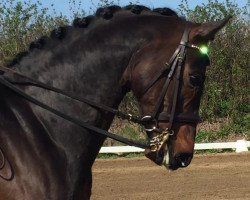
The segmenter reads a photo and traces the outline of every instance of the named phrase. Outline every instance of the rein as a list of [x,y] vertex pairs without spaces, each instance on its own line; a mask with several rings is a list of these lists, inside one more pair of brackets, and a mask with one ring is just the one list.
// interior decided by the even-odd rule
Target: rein
[[[36,105],[81,127],[100,134],[125,144],[138,147],[144,149],[150,148],[153,151],[159,151],[164,143],[168,140],[169,136],[173,135],[172,127],[174,122],[183,123],[198,123],[200,120],[199,116],[193,115],[180,114],[176,115],[176,109],[180,84],[181,75],[184,64],[184,60],[186,55],[186,47],[192,48],[196,48],[195,46],[188,43],[188,37],[190,30],[186,28],[184,32],[180,43],[170,60],[166,65],[171,66],[171,68],[156,105],[153,113],[142,117],[134,116],[130,114],[124,113],[118,110],[96,102],[91,101],[87,99],[81,98],[73,94],[48,85],[36,80],[30,78],[20,73],[5,67],[0,66],[0,83],[28,101]],[[102,129],[72,117],[57,110],[32,97],[24,92],[15,85],[26,85],[38,87],[52,91],[63,95],[83,103],[85,103],[97,109],[111,113],[119,117],[145,126],[149,123],[154,122],[155,125],[151,128],[144,128],[148,132],[158,132],[159,134],[151,139],[149,144],[141,143],[141,142],[129,139]],[[175,74],[176,74],[176,80],[173,97],[172,105],[170,113],[160,112],[163,101],[169,86]],[[166,72],[167,68],[164,66],[151,81],[142,93],[144,94],[158,81],[162,74]],[[167,129],[161,131],[157,126],[159,121],[168,121],[169,125]]]
[[[147,144],[141,143],[137,141],[131,140],[118,135],[99,128],[89,124],[81,120],[79,120],[63,113],[47,105],[25,93],[20,89],[14,85],[15,83],[15,79],[13,76],[14,81],[10,81],[10,77],[7,76],[7,78],[4,74],[0,76],[0,83],[8,88],[23,98],[32,103],[52,113],[65,119],[66,120],[71,122],[81,127],[95,132],[115,140],[126,144],[132,146],[134,146],[145,149],[149,147]],[[1,71],[5,71],[5,68],[1,67],[0,68]]]

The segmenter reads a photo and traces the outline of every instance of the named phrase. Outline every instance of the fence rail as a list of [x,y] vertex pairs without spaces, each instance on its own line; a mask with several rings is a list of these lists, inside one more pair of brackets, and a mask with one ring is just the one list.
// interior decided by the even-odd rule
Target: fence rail
[[[216,143],[201,143],[195,144],[194,150],[202,150],[221,149],[235,149],[236,152],[241,152],[248,151],[248,148],[250,148],[250,141],[242,140],[237,140],[236,142],[232,142]],[[99,153],[112,153],[116,154],[127,153],[133,153],[142,152],[145,150],[137,147],[127,146],[113,146],[111,147],[102,147]]]

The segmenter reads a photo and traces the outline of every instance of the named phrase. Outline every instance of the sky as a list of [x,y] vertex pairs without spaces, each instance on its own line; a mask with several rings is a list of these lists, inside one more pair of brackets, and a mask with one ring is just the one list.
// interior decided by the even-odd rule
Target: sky
[[[81,8],[87,12],[86,14],[90,14],[94,12],[92,11],[97,9],[95,8],[98,8],[98,4],[99,0],[41,0],[42,4],[46,7],[50,7],[52,3],[53,5],[54,3],[54,9],[55,9],[57,13],[61,13],[69,17],[72,13],[69,8],[72,8],[72,2],[75,2],[75,6],[76,4],[77,6],[79,2],[82,2]],[[137,0],[139,1],[141,5],[145,5],[151,8],[162,7],[168,7],[172,9],[177,10],[178,6],[181,4],[182,0]],[[197,5],[208,2],[208,0],[187,0],[190,8],[193,8]],[[134,0],[112,0],[116,3],[119,2],[119,5],[124,6],[124,5],[128,5],[130,1],[131,2],[135,3],[138,1]],[[246,6],[248,1],[250,4],[250,0],[230,0],[235,2],[241,7]],[[220,2],[224,2],[224,0],[217,0]],[[32,2],[37,0],[31,0],[31,2]]]

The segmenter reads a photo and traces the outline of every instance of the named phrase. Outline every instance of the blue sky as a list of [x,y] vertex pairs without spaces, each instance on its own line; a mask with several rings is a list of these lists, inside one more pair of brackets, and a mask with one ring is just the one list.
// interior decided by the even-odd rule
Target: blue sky
[[[46,7],[50,7],[51,4],[54,4],[54,7],[57,12],[67,16],[71,16],[71,13],[70,8],[71,8],[73,4],[71,3],[75,1],[76,6],[79,2],[82,2],[81,8],[86,11],[87,11],[87,14],[91,14],[92,10],[95,10],[98,6],[99,0],[41,0],[42,4]],[[145,5],[151,8],[162,7],[168,7],[173,9],[176,10],[180,4],[181,4],[182,0],[137,0],[139,1],[133,0],[112,0],[116,3],[119,2],[119,4],[123,6],[129,4],[129,2],[140,2],[140,4]],[[208,2],[208,0],[187,0],[190,8],[194,8],[197,5]],[[230,0],[235,2],[241,7],[245,6],[249,0]],[[217,0],[220,2],[224,2],[224,0]],[[35,2],[37,0],[31,0],[31,2]],[[92,9],[91,11],[90,9],[91,7]],[[76,7],[75,9],[77,9],[77,6]]]

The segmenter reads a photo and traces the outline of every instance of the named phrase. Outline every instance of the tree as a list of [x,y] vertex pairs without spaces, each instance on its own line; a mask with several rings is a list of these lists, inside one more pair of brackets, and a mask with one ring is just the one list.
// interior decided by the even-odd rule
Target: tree
[[12,0],[2,0],[0,3],[0,64],[3,64],[10,59],[19,52],[26,50],[31,41],[33,41],[43,35],[47,34],[54,28],[63,24],[68,23],[65,17],[61,15],[56,15],[56,12],[52,15],[48,14],[48,8],[43,8],[41,2],[31,3],[31,1],[27,1],[23,2]]
[[208,74],[206,82],[206,90],[203,97],[203,101],[201,109],[201,113],[205,118],[224,117],[235,117],[244,114],[249,113],[249,107],[248,103],[249,99],[249,75],[250,43],[249,34],[250,30],[249,23],[249,16],[247,16],[247,7],[240,8],[234,3],[229,0],[225,0],[225,2],[221,3],[216,0],[209,0],[207,4],[203,4],[200,6],[196,6],[193,11],[189,8],[187,0],[183,0],[181,5],[179,7],[181,14],[187,17],[187,19],[198,23],[202,22],[213,21],[224,18],[229,15],[233,17],[231,21],[222,32],[218,34],[214,42],[210,43],[210,48],[211,68],[208,69]]

